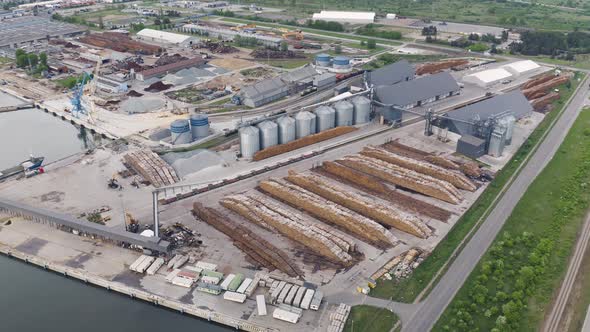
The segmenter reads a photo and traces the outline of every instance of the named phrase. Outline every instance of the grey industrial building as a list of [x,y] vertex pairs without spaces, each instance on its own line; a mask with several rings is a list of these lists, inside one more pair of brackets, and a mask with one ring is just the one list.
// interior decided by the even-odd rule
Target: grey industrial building
[[484,121],[501,115],[510,113],[518,120],[532,113],[533,107],[519,89],[511,92],[493,97],[480,102],[469,105],[452,111],[447,113],[448,119],[445,123],[449,130],[461,135],[476,135],[474,126],[464,122]]
[[436,74],[427,76],[412,80],[405,81],[392,85],[385,85],[377,86],[374,91],[376,101],[385,105],[377,106],[376,110],[382,114],[389,121],[397,121],[401,120],[402,114],[401,110],[405,110],[425,105],[432,102],[444,99],[451,96],[459,94],[460,88],[454,78],[447,72],[443,72]]
[[270,47],[278,48],[283,40],[283,39],[276,37],[266,35],[250,33],[221,28],[205,25],[187,24],[182,26],[179,30],[186,33],[197,33],[203,35],[208,35],[216,37],[220,35],[223,39],[232,40],[238,35],[242,37],[252,38],[256,38],[258,42],[262,45]]
[[406,60],[402,60],[375,70],[371,71],[366,74],[366,81],[369,86],[375,86],[373,87],[393,85],[405,81],[409,81],[414,79],[415,75],[415,70],[413,66]]
[[44,40],[46,41],[52,38],[60,38],[71,37],[84,34],[88,28],[67,23],[51,20],[48,18],[37,16],[24,16],[10,19],[5,19],[0,21],[0,48],[8,47],[13,48],[18,48],[24,45]]

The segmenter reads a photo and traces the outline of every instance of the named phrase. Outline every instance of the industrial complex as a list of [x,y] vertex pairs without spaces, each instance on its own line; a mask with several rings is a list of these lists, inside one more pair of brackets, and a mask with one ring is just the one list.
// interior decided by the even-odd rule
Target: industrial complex
[[[100,142],[80,153],[42,165],[25,164],[5,178],[0,170],[0,252],[120,293],[245,331],[343,331],[352,306],[363,302],[382,281],[405,278],[426,259],[492,182],[560,99],[560,89],[575,80],[573,71],[527,60],[468,52],[449,52],[418,44],[391,45],[380,40],[376,50],[315,33],[266,25],[229,23],[211,13],[218,9],[265,13],[255,5],[244,8],[223,2],[175,1],[165,5],[172,13],[156,25],[150,15],[158,9],[142,4],[121,4],[121,11],[88,25],[66,23],[65,17],[81,14],[56,1],[23,8],[24,16],[0,19],[0,53],[12,62],[0,66],[0,91],[18,98],[34,110],[19,110],[23,105],[6,107],[7,112],[46,112],[100,138]],[[323,11],[313,14],[310,20],[363,24],[376,23],[376,12]],[[399,58],[376,66],[384,54],[395,57],[410,51],[422,56],[437,54],[425,62]],[[56,14],[33,15],[30,8]]]

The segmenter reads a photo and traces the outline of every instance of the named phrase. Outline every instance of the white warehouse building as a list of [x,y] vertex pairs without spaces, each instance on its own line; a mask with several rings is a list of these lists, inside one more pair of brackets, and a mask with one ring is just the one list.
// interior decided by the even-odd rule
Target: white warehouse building
[[463,77],[463,81],[468,83],[472,83],[482,87],[488,87],[498,83],[504,80],[510,79],[514,76],[510,72],[505,69],[501,68],[494,69],[490,69],[477,72],[473,74],[467,75]]
[[539,68],[541,67],[535,62],[531,60],[522,60],[524,61],[519,61],[513,62],[503,66],[502,68],[503,68],[515,76],[519,76],[525,74],[527,74],[533,72]]
[[323,10],[319,13],[314,13],[312,17],[313,20],[318,20],[339,22],[346,23],[353,23],[366,24],[375,22],[375,12],[359,12],[337,11],[327,11]]
[[173,45],[182,46],[186,47],[196,43],[200,40],[197,38],[192,36],[158,30],[150,29],[143,29],[137,33],[137,38],[147,42],[159,44],[166,44]]

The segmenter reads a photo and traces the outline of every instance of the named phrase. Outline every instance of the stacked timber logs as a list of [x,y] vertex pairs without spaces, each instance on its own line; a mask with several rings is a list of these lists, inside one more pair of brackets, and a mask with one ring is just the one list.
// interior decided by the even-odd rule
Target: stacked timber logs
[[382,180],[423,194],[432,197],[454,204],[459,204],[462,199],[461,193],[452,185],[446,181],[437,179],[393,164],[388,163],[378,159],[361,155],[352,155],[337,161],[344,165],[363,172],[376,176]]
[[390,226],[421,238],[427,238],[431,231],[419,218],[400,209],[392,205],[387,206],[376,202],[354,192],[349,191],[341,186],[330,181],[326,178],[321,176],[310,174],[299,174],[293,171],[289,171],[289,175],[286,179],[290,182],[349,209],[385,225]]
[[450,60],[435,62],[427,63],[417,66],[416,71],[416,75],[420,75],[436,73],[446,69],[468,65],[469,61],[465,59],[453,59],[455,60]]
[[258,223],[262,222],[271,226],[283,235],[292,239],[300,243],[332,261],[348,266],[353,264],[353,260],[349,252],[354,246],[336,235],[316,226],[298,214],[294,214],[286,210],[279,205],[264,197],[249,195],[235,195],[226,197],[221,200],[220,204],[253,222]]
[[409,169],[413,170],[417,172],[431,176],[435,178],[449,182],[458,188],[470,191],[475,191],[477,188],[469,179],[462,174],[451,171],[439,166],[433,165],[429,163],[405,157],[383,149],[370,146],[364,149],[361,154],[388,162],[389,163]]
[[521,88],[523,90],[525,90],[546,82],[554,78],[555,76],[551,74],[549,74],[538,78],[527,81]]
[[526,98],[530,100],[532,99],[532,96],[541,91],[546,91],[564,83],[568,81],[571,78],[567,75],[563,75],[561,76],[557,76],[545,82],[524,90],[522,91]]
[[292,264],[288,256],[281,250],[247,228],[224,216],[218,211],[212,208],[206,207],[199,203],[193,203],[193,214],[200,219],[231,238],[236,246],[243,251],[256,262],[270,270],[277,269],[292,277],[303,276],[303,272],[294,264]]
[[381,145],[381,147],[388,151],[410,158],[418,160],[424,160],[436,165],[449,169],[457,170],[461,167],[458,164],[442,156],[438,156],[403,144],[396,140],[391,142]]
[[560,97],[559,93],[553,92],[550,93],[545,95],[539,98],[532,100],[531,99],[531,104],[536,111],[542,110],[543,108],[551,103],[556,100],[560,98]]
[[260,183],[260,188],[267,193],[309,213],[321,219],[328,221],[341,227],[357,237],[381,247],[390,247],[398,242],[397,238],[381,225],[347,208],[325,199],[315,194],[296,185],[290,183],[283,179],[271,179]]
[[124,156],[125,162],[132,167],[135,171],[143,176],[145,180],[149,181],[156,187],[174,184],[180,180],[175,170],[154,152],[146,150],[140,150],[138,151],[131,152]]
[[320,169],[315,170],[333,177],[337,180],[360,188],[391,202],[399,207],[410,209],[415,213],[443,221],[447,221],[452,216],[450,212],[434,205],[422,201],[397,191],[391,189],[380,179],[374,176],[356,170],[335,162],[325,161]]

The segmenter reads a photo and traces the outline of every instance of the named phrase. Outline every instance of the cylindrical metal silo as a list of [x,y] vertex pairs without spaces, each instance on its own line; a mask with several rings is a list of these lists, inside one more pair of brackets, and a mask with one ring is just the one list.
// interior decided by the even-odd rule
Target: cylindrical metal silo
[[310,112],[306,111],[301,111],[295,116],[296,126],[296,136],[298,139],[312,134],[316,133],[316,115]]
[[506,145],[510,145],[512,140],[514,127],[515,126],[516,118],[512,115],[508,115],[502,119],[503,126],[506,128],[506,136],[505,134],[506,141]]
[[363,96],[358,96],[352,99],[352,103],[354,106],[354,124],[362,124],[366,123],[370,121],[370,115],[371,109],[370,105],[371,103],[369,99]]
[[333,105],[336,113],[336,126],[349,126],[353,125],[353,120],[354,108],[353,104],[345,100],[343,100],[338,102]]
[[258,128],[252,126],[244,127],[239,130],[240,144],[240,149],[241,153],[244,158],[252,158],[255,153],[260,150],[260,132]]
[[350,64],[350,58],[349,58],[345,56],[335,56],[333,60],[333,68],[336,69],[350,69],[351,65]]
[[279,144],[283,144],[287,143],[296,139],[296,121],[292,118],[288,116],[284,116],[277,120],[279,139]]
[[330,65],[330,59],[331,59],[330,55],[322,53],[323,54],[318,54],[316,57],[316,65],[318,66],[325,67],[329,67]]
[[192,136],[188,119],[177,119],[171,123],[170,127],[171,133],[171,144],[186,144],[192,142]]
[[260,132],[260,149],[264,149],[278,144],[278,127],[276,123],[271,121],[264,121],[257,125]]
[[209,124],[208,115],[204,114],[195,114],[190,114],[190,121],[191,129],[193,140],[201,139],[209,135]]
[[332,107],[326,106],[321,106],[316,109],[315,113],[317,117],[317,131],[318,133],[335,127],[335,111]]

